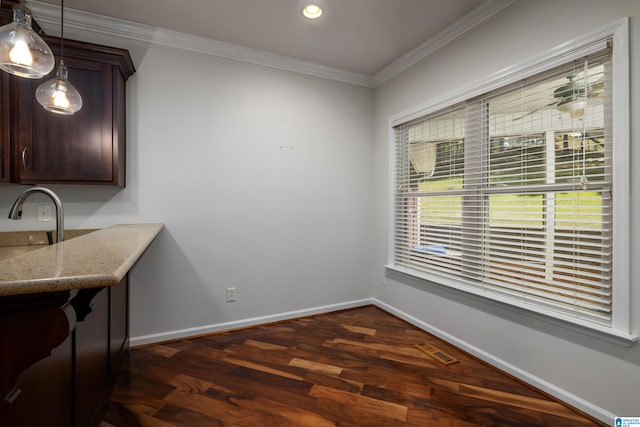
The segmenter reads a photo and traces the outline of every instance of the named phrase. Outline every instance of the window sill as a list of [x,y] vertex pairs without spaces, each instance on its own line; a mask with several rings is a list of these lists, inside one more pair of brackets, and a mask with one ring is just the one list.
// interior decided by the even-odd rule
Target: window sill
[[420,280],[429,284],[441,286],[451,290],[480,300],[486,303],[510,310],[520,314],[525,314],[556,325],[609,342],[626,347],[630,347],[638,341],[638,336],[623,332],[604,325],[600,325],[561,313],[539,307],[533,307],[525,302],[494,292],[470,286],[460,282],[404,267],[392,265],[384,265],[385,269],[389,272],[398,273],[402,276]]

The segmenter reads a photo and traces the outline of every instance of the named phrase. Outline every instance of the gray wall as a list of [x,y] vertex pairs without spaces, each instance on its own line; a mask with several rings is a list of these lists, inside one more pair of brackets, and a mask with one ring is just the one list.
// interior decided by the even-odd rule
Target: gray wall
[[[640,344],[628,348],[585,335],[553,322],[543,320],[514,309],[415,280],[393,275],[385,276],[380,266],[387,262],[389,184],[389,118],[412,109],[476,81],[481,81],[500,71],[625,17],[630,16],[631,50],[631,118],[632,125],[631,164],[640,164],[640,123],[634,119],[640,100],[640,35],[637,24],[640,13],[640,1],[559,0],[538,0],[534,1],[520,1],[472,32],[446,46],[377,89],[375,105],[375,187],[386,190],[376,192],[376,248],[372,276],[375,297],[413,322],[438,332],[485,359],[566,399],[595,415],[602,416],[638,414],[640,406]],[[640,174],[631,167],[631,232],[632,322],[632,333],[640,334],[640,286],[638,282],[640,267],[636,261],[640,254],[639,238],[640,216]]]
[[[133,298],[138,310],[133,312],[133,334],[137,335],[235,321],[354,300],[370,294],[366,271],[370,258],[369,246],[362,243],[370,240],[372,154],[370,148],[372,111],[370,90],[254,65],[163,48],[149,49],[131,86],[131,139],[135,141],[130,186],[138,212],[166,224],[167,229],[139,272]],[[224,302],[226,287],[237,287],[238,302],[231,304]],[[177,111],[168,107],[167,100],[177,100]]]
[[[158,45],[130,46],[138,72],[127,82],[128,99],[127,188],[53,186],[64,202],[67,228],[93,228],[119,223],[160,222],[167,226],[132,272],[131,332],[134,344],[149,336],[154,340],[242,325],[250,319],[343,304],[371,296],[369,277],[372,241],[372,129],[373,95],[371,89]],[[34,197],[25,203],[24,219],[19,222],[0,217],[1,230],[42,228],[43,224],[33,221],[39,200]],[[7,212],[20,187],[0,187],[0,212]],[[237,303],[225,302],[225,288],[237,287]]]

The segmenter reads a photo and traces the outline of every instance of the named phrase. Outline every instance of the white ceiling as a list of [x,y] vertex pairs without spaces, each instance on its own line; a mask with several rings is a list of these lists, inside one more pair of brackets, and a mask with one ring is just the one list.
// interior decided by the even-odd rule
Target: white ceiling
[[[305,2],[301,0],[65,0],[65,29],[77,10],[210,39],[267,52],[322,66],[367,76],[375,76],[400,58],[409,56],[418,49],[428,44],[431,51],[463,33],[514,2],[514,0],[317,0],[325,9],[323,16],[315,22],[302,18],[300,11]],[[39,20],[37,5],[60,5],[60,0],[27,1],[34,12],[34,19]]]

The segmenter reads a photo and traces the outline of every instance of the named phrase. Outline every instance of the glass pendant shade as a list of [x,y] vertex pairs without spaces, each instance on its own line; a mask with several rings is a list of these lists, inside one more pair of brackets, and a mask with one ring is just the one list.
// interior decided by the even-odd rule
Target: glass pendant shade
[[80,110],[82,106],[82,99],[80,94],[77,90],[68,80],[68,70],[63,61],[60,61],[60,65],[57,68],[55,77],[41,84],[36,91],[36,100],[48,111],[58,114],[71,115]]
[[54,68],[55,62],[51,49],[44,41],[31,27],[31,12],[22,1],[13,7],[13,22],[0,27],[0,69],[17,76],[35,79],[41,78],[48,74]]

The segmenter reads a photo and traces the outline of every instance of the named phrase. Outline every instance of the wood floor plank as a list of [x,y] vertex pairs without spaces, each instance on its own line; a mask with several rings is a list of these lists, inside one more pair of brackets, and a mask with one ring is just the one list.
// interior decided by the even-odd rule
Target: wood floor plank
[[319,373],[331,376],[335,376],[340,375],[344,368],[332,365],[294,357],[290,360],[289,365],[305,369],[310,371]]
[[151,354],[155,354],[166,357],[170,357],[181,351],[181,350],[178,349],[167,345],[163,345],[159,344],[157,345],[151,346],[149,347],[149,351]]
[[322,398],[332,400],[342,405],[349,406],[354,406],[385,418],[402,421],[406,420],[407,407],[405,406],[373,398],[359,394],[329,388],[324,386],[314,385],[308,395],[317,398]]
[[212,383],[201,379],[186,375],[180,374],[174,378],[168,383],[176,389],[193,393],[201,394],[205,392],[210,389],[213,385]]
[[325,341],[325,346],[341,345],[356,348],[361,347],[378,352],[391,353],[416,357],[419,358],[425,356],[423,352],[415,348],[405,347],[394,344],[389,344],[377,342],[369,342],[349,340],[349,339],[336,338],[331,340]]
[[438,366],[436,361],[432,358],[427,359],[421,356],[419,357],[395,353],[389,353],[383,352],[379,354],[380,359],[392,361],[397,362],[401,364],[407,364],[413,367],[418,367],[433,368]]
[[[177,427],[175,423],[169,423],[153,416],[158,412],[154,411],[152,414],[148,414],[144,405],[132,404],[130,405],[111,402],[108,408],[108,412],[107,419],[108,423],[118,427],[122,426],[139,427]],[[162,406],[166,405],[165,401]]]
[[350,331],[358,334],[362,334],[372,336],[376,335],[377,330],[376,329],[359,326],[352,325],[346,324],[342,324],[341,326],[346,329]]
[[[143,347],[132,350],[115,389],[102,427],[281,427],[285,426],[342,427],[407,427],[442,426],[457,427],[522,426],[583,427],[604,425],[435,337],[374,306],[368,306],[343,311]],[[414,346],[427,343],[460,360],[456,363],[445,367]]]
[[197,412],[189,410],[181,406],[177,406],[169,404],[155,414],[155,418],[167,423],[171,423],[175,425],[186,426],[196,426],[219,427],[228,427],[230,423],[226,423],[219,419],[207,416]]
[[318,398],[315,407],[317,412],[324,414],[325,417],[333,419],[338,426],[343,427],[358,427],[362,426],[371,427],[420,427],[407,422],[379,416],[378,414],[365,410],[358,406],[353,406],[345,405],[332,399]]
[[176,376],[172,376],[165,381],[159,380],[145,373],[123,372],[119,379],[119,383],[121,386],[116,389],[117,392],[122,391],[134,392],[152,398],[160,399],[167,394],[175,389],[169,382]]
[[417,426],[427,426],[450,427],[477,427],[479,424],[463,421],[458,417],[449,416],[433,411],[429,411],[413,409],[409,409],[407,415],[407,422]]
[[578,419],[582,418],[577,414],[558,402],[549,401],[545,399],[528,397],[502,391],[483,388],[462,384],[459,388],[459,392],[464,395],[478,398],[507,405],[515,406],[521,408],[534,409],[540,412],[557,415],[567,418]]
[[269,426],[282,425],[284,419],[280,416],[276,415],[269,417],[261,413],[243,410],[231,402],[227,403],[207,397],[207,396],[189,393],[181,390],[176,390],[168,395],[164,400],[178,407],[185,408],[191,411],[205,416],[208,418],[218,419],[227,424],[242,426]]
[[[314,403],[312,398],[308,397],[308,392],[312,386],[312,384],[246,368],[241,368],[230,375],[220,375],[212,389],[206,392],[208,396],[222,400],[227,400],[231,397],[248,398],[256,398],[261,397],[271,399],[283,403],[287,403],[293,406],[301,408],[310,408]],[[219,393],[220,387],[232,390],[230,393]]]
[[287,347],[279,345],[275,345],[267,342],[255,340],[253,339],[247,339],[244,344],[248,346],[251,346],[259,348],[263,350],[286,351]]
[[336,360],[340,360],[340,366],[344,369],[364,369],[371,364],[370,360],[364,360],[360,355],[344,352],[334,349],[330,349],[321,345],[316,345],[303,343],[289,349],[288,352],[292,357],[298,357],[304,359],[311,358],[320,363],[333,364]]
[[311,372],[305,376],[305,382],[310,384],[321,385],[338,390],[349,391],[347,392],[357,393],[361,392],[364,386],[364,383],[353,381],[338,377],[325,375],[320,373]]
[[304,376],[291,373],[278,369],[272,368],[264,364],[260,364],[250,361],[234,357],[227,357],[222,360],[229,363],[259,371],[299,381],[304,381]]
[[223,350],[223,353],[220,358],[222,360],[229,357],[238,357],[244,360],[251,361],[260,364],[265,364],[273,368],[286,367],[291,359],[291,355],[287,351],[275,350],[266,350],[250,345],[238,345],[234,344]]
[[267,413],[284,418],[283,425],[306,427],[336,427],[335,423],[314,412],[294,407],[288,404],[285,404],[264,398],[255,398],[257,399],[247,400],[233,399],[233,401],[238,407],[251,412]]

